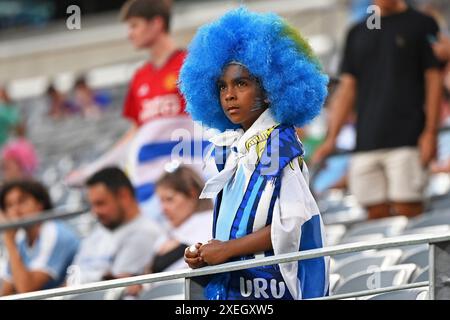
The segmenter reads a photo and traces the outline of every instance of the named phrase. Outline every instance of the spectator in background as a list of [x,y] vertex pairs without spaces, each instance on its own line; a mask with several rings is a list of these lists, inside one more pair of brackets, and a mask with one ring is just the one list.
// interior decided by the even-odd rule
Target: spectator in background
[[143,273],[145,266],[152,262],[155,252],[154,248],[158,237],[164,234],[157,225],[141,214],[134,195],[134,189],[124,172],[117,168],[111,167],[100,170],[87,180],[88,198],[94,214],[100,222],[94,229],[88,237],[83,240],[81,247],[70,269],[71,274],[67,280],[67,284],[72,284],[92,282],[136,275]]
[[[9,265],[3,277],[3,284],[1,290],[1,295],[7,295],[57,287],[63,283],[67,268],[71,263],[79,244],[77,236],[65,223],[55,220],[49,220],[23,229],[11,229],[4,231],[3,241],[9,256]],[[52,209],[52,204],[46,188],[38,182],[31,180],[7,182],[0,191],[0,208],[4,213],[0,215],[2,223],[10,222],[19,219],[28,218],[38,215],[43,211]]]
[[1,172],[0,177],[2,177],[3,181],[10,181],[33,177],[34,174],[38,166],[38,158],[34,146],[24,138],[18,138],[7,143],[1,151],[1,160],[0,158],[1,166],[0,168]]
[[49,105],[48,116],[55,120],[58,120],[64,118],[71,113],[75,112],[74,108],[70,106],[72,105],[66,99],[64,95],[60,92],[52,85],[50,85],[47,90],[47,96],[49,100]]
[[341,70],[341,82],[331,106],[328,135],[324,143],[315,153],[312,161],[319,163],[334,150],[338,134],[347,116],[355,105],[357,114],[356,131],[356,152],[350,162],[349,184],[350,190],[367,210],[370,219],[387,217],[393,214],[412,216],[420,214],[423,209],[423,191],[426,181],[426,168],[435,156],[438,118],[442,84],[438,61],[433,53],[429,39],[437,36],[438,26],[433,19],[408,7],[404,0],[375,0],[374,4],[381,8],[381,29],[369,29],[366,25],[365,21],[353,27],[348,33]]
[[84,117],[89,118],[97,118],[100,116],[101,110],[96,100],[94,91],[89,87],[84,77],[81,77],[76,80],[74,87],[74,104],[77,109]]
[[0,149],[4,145],[10,136],[12,132],[19,129],[21,124],[20,123],[20,115],[18,110],[16,106],[10,98],[4,87],[0,87]]

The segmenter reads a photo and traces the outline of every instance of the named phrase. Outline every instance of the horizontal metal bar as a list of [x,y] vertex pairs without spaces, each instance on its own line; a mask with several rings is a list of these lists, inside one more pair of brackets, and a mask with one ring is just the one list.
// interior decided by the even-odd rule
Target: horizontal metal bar
[[64,295],[82,293],[119,287],[177,279],[196,277],[245,269],[262,266],[271,265],[315,258],[325,256],[376,249],[382,249],[400,246],[414,245],[428,243],[434,243],[444,241],[450,241],[450,233],[446,233],[438,236],[416,235],[410,235],[349,244],[340,245],[311,250],[290,253],[250,260],[231,262],[215,266],[210,266],[193,270],[188,269],[144,275],[127,278],[98,282],[65,288],[52,289],[3,297],[1,299],[41,299]]
[[68,219],[84,213],[88,212],[89,208],[85,207],[81,208],[77,210],[66,210],[65,207],[59,207],[54,209],[41,212],[32,217],[18,220],[11,222],[0,224],[0,232],[9,229],[13,228],[26,227],[32,225],[49,220],[58,219]]
[[429,283],[428,281],[423,281],[425,282],[420,282],[416,283],[403,285],[399,286],[394,286],[376,289],[354,292],[350,293],[331,296],[312,299],[308,300],[335,300],[353,298],[378,294],[389,292],[404,290],[424,287],[428,287]]

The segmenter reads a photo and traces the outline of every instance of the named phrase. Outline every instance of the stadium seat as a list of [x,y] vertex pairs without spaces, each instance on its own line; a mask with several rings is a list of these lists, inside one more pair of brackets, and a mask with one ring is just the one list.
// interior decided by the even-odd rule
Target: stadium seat
[[427,300],[428,298],[428,289],[424,288],[419,288],[415,289],[411,289],[395,291],[379,294],[370,297],[366,300]]
[[167,281],[163,283],[157,284],[148,289],[141,292],[138,297],[138,300],[154,300],[158,299],[171,297],[176,296],[184,296],[184,280],[178,280],[174,281]]
[[350,277],[336,288],[334,295],[364,291],[372,289],[381,288],[400,285],[407,284],[416,268],[415,264],[408,264],[404,265],[398,265],[368,272],[361,272]]
[[446,210],[439,211],[434,211],[430,213],[425,213],[418,217],[411,219],[406,228],[408,230],[427,227],[439,225],[446,225],[450,224],[450,211]]
[[125,290],[125,287],[116,287],[118,288],[114,288],[83,293],[64,296],[63,297],[64,300],[119,300]]
[[406,230],[403,233],[403,235],[421,234],[422,235],[436,235],[444,233],[450,232],[450,224],[445,224],[443,225],[438,225],[426,227],[422,227]]
[[420,268],[424,268],[428,266],[429,264],[429,252],[428,248],[419,248],[421,247],[414,249],[407,252],[402,256],[399,262],[399,264],[407,264],[411,263],[415,264]]
[[332,294],[337,286],[338,286],[341,279],[341,276],[339,274],[333,273],[329,275],[329,288],[330,294]]
[[345,225],[341,224],[335,224],[333,225],[327,225],[325,228],[326,238],[327,244],[328,246],[332,246],[338,244],[340,240],[345,233],[346,229]]
[[359,242],[363,242],[373,240],[377,240],[385,238],[385,237],[383,233],[375,233],[371,234],[357,235],[350,237],[348,237],[344,236],[342,240],[341,238],[340,244],[346,244]]
[[420,269],[419,270],[419,271],[415,276],[411,282],[414,283],[426,281],[429,281],[429,266],[424,267],[426,268]]
[[357,236],[371,234],[380,233],[387,237],[394,236],[401,234],[403,230],[406,226],[408,222],[407,218],[403,216],[398,216],[394,217],[386,218],[373,221],[368,221],[359,223],[354,225],[348,230],[344,236],[344,239]]
[[362,256],[352,256],[348,258],[344,259],[335,265],[331,272],[338,274],[341,278],[341,281],[347,279],[353,275],[359,273],[368,271],[372,268],[383,268],[387,267],[392,266],[397,263],[400,258],[402,254],[402,251],[398,249],[394,249],[390,250],[385,250],[377,252],[364,253]]
[[350,208],[346,208],[343,210],[332,212],[328,212],[322,213],[322,217],[325,225],[338,224],[342,224],[346,225],[355,223],[367,220],[367,212],[363,208],[355,207]]

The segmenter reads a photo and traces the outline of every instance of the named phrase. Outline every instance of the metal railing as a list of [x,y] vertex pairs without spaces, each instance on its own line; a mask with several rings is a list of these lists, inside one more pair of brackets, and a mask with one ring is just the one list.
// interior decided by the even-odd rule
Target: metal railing
[[0,233],[5,230],[13,228],[28,227],[35,224],[50,220],[59,219],[69,219],[87,213],[90,208],[79,206],[79,208],[75,210],[69,210],[64,206],[60,207],[38,213],[32,217],[9,222],[0,224]]
[[305,251],[285,254],[257,259],[227,263],[215,266],[210,266],[193,270],[189,269],[151,274],[74,286],[13,295],[0,298],[6,300],[48,299],[62,296],[123,287],[139,284],[151,283],[177,279],[185,279],[185,299],[199,298],[191,295],[192,278],[208,275],[264,266],[310,259],[320,257],[377,249],[384,249],[402,246],[429,244],[429,282],[423,282],[395,287],[383,288],[321,298],[322,299],[342,299],[360,296],[364,296],[397,290],[429,286],[429,299],[450,299],[450,275],[445,273],[449,271],[450,259],[450,233],[432,236],[426,235],[413,235],[396,237],[364,242],[340,245]]

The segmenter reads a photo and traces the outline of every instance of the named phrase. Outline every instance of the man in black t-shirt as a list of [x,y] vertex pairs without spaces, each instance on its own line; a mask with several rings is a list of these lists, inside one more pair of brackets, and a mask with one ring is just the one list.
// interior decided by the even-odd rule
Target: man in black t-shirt
[[350,165],[349,180],[350,191],[355,195],[360,203],[368,209],[369,218],[379,218],[388,216],[392,213],[414,216],[423,212],[422,195],[426,180],[426,167],[435,155],[439,103],[441,95],[442,85],[438,61],[434,55],[430,43],[437,36],[438,26],[434,20],[408,7],[404,0],[375,0],[374,3],[381,9],[380,28],[370,30],[365,21],[354,26],[348,33],[341,69],[341,83],[330,105],[329,130],[324,144],[318,149],[313,157],[313,162],[319,162],[333,151],[337,135],[345,119],[354,106],[357,116],[356,130],[357,134],[356,149]]

